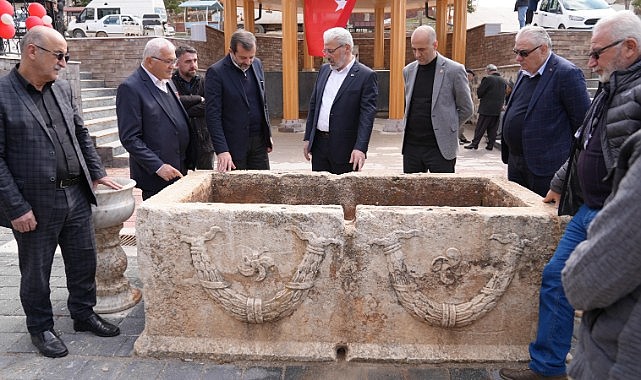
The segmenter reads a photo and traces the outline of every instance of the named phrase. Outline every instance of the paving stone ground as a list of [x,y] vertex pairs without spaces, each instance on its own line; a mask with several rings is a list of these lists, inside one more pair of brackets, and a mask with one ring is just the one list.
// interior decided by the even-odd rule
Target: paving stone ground
[[[454,380],[499,379],[498,368],[505,366],[520,366],[524,363],[473,363],[407,364],[336,362],[328,363],[282,363],[246,362],[220,363],[193,359],[186,357],[162,359],[139,357],[133,351],[134,342],[144,328],[144,307],[142,303],[124,312],[102,315],[107,319],[118,324],[122,332],[120,336],[111,338],[100,338],[88,333],[74,333],[66,304],[67,293],[62,259],[59,253],[55,256],[51,280],[52,300],[55,316],[55,327],[69,348],[69,354],[66,358],[53,359],[42,357],[31,343],[19,299],[19,273],[16,244],[9,229],[0,228],[0,379],[175,379],[257,379],[419,379]],[[371,141],[365,171],[385,170],[402,171],[402,159],[400,153],[402,134],[382,132],[382,121],[378,120]],[[278,133],[274,127],[274,151],[270,157],[272,170],[312,170],[302,156],[302,133]],[[489,152],[482,148],[476,151],[461,149],[457,161],[457,173],[482,173],[505,175],[506,169],[500,161],[499,148]],[[144,289],[139,279],[135,247],[125,246],[129,264],[125,274],[134,285]],[[127,169],[109,169],[110,174],[128,176]],[[465,133],[471,140],[473,127],[468,125]],[[130,221],[129,228],[135,228],[135,214]]]

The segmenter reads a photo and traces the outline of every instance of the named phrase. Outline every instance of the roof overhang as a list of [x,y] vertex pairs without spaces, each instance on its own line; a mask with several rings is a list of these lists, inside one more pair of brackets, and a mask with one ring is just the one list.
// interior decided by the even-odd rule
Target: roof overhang
[[189,0],[179,4],[179,7],[184,8],[204,9],[208,9],[222,11],[223,7],[218,0]]
[[[376,8],[383,7],[387,13],[389,12],[393,1],[404,1],[402,0],[357,0],[355,5],[354,12],[362,13],[373,12]],[[427,2],[429,7],[436,6],[436,0],[404,0],[406,5],[406,9],[417,9],[424,8]],[[282,0],[253,0],[256,7],[262,3],[264,8],[268,8],[276,10],[281,10],[282,6]],[[305,0],[297,0],[298,7],[302,9]],[[243,6],[243,0],[237,0],[237,6]],[[447,0],[448,4],[452,5],[455,0]],[[221,0],[222,4],[226,1]]]

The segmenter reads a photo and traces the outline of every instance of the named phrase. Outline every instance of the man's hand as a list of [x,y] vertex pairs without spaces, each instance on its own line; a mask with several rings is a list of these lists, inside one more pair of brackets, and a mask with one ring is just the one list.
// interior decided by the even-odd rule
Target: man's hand
[[542,201],[545,203],[554,203],[558,206],[560,203],[560,194],[555,192],[551,190],[550,189]]
[[217,171],[222,173],[223,172],[231,171],[232,169],[236,169],[236,167],[229,152],[224,152],[217,155]]
[[352,151],[349,163],[353,164],[353,170],[356,171],[360,171],[362,168],[364,164],[366,159],[365,154],[361,151],[356,149]]
[[310,162],[311,158],[309,150],[309,141],[304,141],[303,151],[305,159]]
[[23,233],[32,231],[36,229],[37,223],[35,216],[31,210],[25,214],[16,219],[11,221],[12,227],[19,232]]
[[166,181],[174,180],[172,179],[176,178],[181,178],[183,177],[180,171],[174,168],[172,165],[168,164],[163,164],[160,168],[156,173],[158,175],[163,179]]
[[267,152],[268,154],[272,152],[273,150],[274,142],[273,144],[273,140],[270,136],[270,145],[272,146],[267,147]]
[[111,177],[106,176],[94,181],[93,182],[93,188],[95,189],[98,184],[102,184],[116,190],[122,189],[120,188],[124,187],[120,184],[114,181]]

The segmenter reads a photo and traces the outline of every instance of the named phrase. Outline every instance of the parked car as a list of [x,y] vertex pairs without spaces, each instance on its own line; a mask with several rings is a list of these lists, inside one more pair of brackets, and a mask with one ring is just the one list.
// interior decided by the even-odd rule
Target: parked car
[[[111,0],[107,1],[103,0],[91,0],[78,15],[70,20],[67,27],[67,33],[70,37],[77,38],[84,38],[93,34],[88,33],[91,29],[90,25],[97,23],[106,15],[119,14],[124,14],[138,16],[145,13],[158,13],[163,20],[166,20],[166,9],[162,0]],[[51,1],[44,1],[47,3]]]
[[138,18],[130,15],[120,14],[110,14],[112,15],[107,15],[102,18],[96,23],[88,25],[87,35],[93,34],[97,37],[120,36],[126,36],[143,35],[142,25]]
[[157,25],[162,26],[163,22],[163,20],[159,14],[153,13],[146,13],[148,14],[143,14],[141,19],[143,28],[145,28],[151,26],[155,26]]
[[159,26],[162,31],[161,35],[168,36],[175,36],[175,30],[172,26],[168,25],[167,21],[162,18],[159,14],[155,13],[148,14],[142,14],[142,24],[145,35],[158,35],[155,30]]
[[547,28],[568,29],[591,29],[599,19],[615,12],[605,0],[541,0],[537,10],[534,14],[532,24]]
[[170,36],[175,36],[176,32],[175,33],[175,28],[167,23],[164,26],[164,35],[169,37]]

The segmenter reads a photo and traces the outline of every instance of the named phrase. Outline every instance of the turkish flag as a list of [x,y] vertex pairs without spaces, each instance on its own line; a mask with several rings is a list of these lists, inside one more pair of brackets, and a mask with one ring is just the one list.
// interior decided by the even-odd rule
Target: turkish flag
[[322,51],[324,47],[323,34],[326,30],[335,27],[345,27],[357,0],[305,0],[304,7],[304,22],[308,53],[312,56],[323,56]]

